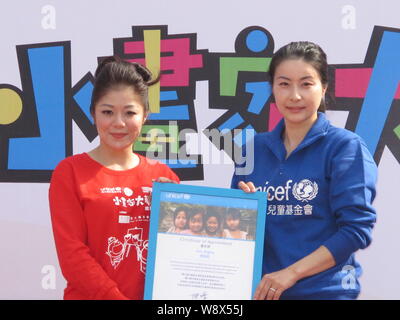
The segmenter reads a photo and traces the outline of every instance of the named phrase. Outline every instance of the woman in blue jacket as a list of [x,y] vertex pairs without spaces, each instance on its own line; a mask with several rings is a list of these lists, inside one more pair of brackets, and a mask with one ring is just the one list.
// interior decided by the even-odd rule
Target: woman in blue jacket
[[[367,247],[371,241],[371,232],[376,219],[376,212],[371,205],[376,193],[377,168],[362,139],[350,131],[332,126],[324,115],[324,97],[328,84],[328,66],[325,53],[318,45],[308,42],[293,42],[283,47],[274,54],[269,71],[275,103],[283,118],[273,131],[256,135],[254,139],[254,154],[247,154],[245,159],[254,161],[253,171],[245,174],[236,170],[232,180],[232,188],[239,188],[246,192],[264,191],[268,193],[268,203],[263,264],[263,277],[255,293],[255,299],[356,299],[360,291],[359,278],[361,274],[361,268],[354,258],[354,254],[358,249]],[[245,162],[241,167],[247,167]]]

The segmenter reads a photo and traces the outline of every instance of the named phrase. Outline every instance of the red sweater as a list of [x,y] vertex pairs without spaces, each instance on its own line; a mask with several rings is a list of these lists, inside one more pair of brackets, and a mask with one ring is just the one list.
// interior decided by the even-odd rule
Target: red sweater
[[149,196],[153,179],[165,177],[179,182],[179,178],[165,165],[141,156],[139,165],[133,169],[122,171],[117,171],[106,168],[84,153],[69,157],[60,162],[53,173],[49,191],[50,210],[55,241],[61,269],[67,283],[63,299],[143,299],[147,252],[150,209]]

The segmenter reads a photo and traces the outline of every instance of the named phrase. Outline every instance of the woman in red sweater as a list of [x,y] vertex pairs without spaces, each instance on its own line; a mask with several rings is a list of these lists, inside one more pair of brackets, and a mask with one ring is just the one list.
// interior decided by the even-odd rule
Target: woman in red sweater
[[100,140],[99,146],[91,151],[69,157],[60,162],[53,173],[49,191],[50,210],[54,235],[60,266],[67,283],[63,299],[142,299],[143,295],[147,253],[150,210],[150,195],[153,181],[172,182],[179,182],[179,178],[165,165],[132,152],[133,146],[149,113],[148,98],[148,87],[157,82],[146,68],[138,64],[123,61],[116,57],[111,57],[104,60],[96,70],[94,87],[92,97],[91,110]]

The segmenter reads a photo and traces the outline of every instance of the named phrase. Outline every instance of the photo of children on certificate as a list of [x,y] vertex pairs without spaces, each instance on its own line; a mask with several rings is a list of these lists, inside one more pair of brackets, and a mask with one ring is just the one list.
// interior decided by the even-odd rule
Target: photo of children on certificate
[[165,202],[161,204],[159,232],[176,233],[187,235],[193,235],[210,237],[223,238],[246,240],[254,240],[257,211],[253,210],[230,207],[209,206],[187,205],[183,206],[181,203]]
[[[159,187],[167,190],[157,193],[157,199],[152,204],[152,214],[151,218],[153,225],[150,230],[150,240],[152,245],[149,249],[150,262],[147,269],[145,297],[149,299],[164,300],[190,300],[194,299],[213,300],[220,300],[224,299],[237,300],[251,299],[262,270],[255,271],[260,265],[262,248],[265,211],[260,207],[260,203],[266,199],[266,194],[256,195],[252,198],[238,190],[176,185],[168,187],[164,184]],[[174,192],[179,189],[187,192]]]

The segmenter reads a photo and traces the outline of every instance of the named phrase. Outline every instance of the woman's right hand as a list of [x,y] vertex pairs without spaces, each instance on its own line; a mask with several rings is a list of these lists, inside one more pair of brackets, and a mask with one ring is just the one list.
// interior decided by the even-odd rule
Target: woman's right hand
[[241,181],[238,183],[238,187],[242,190],[247,193],[251,193],[256,192],[256,189],[254,185],[251,181],[246,183],[247,182]]

